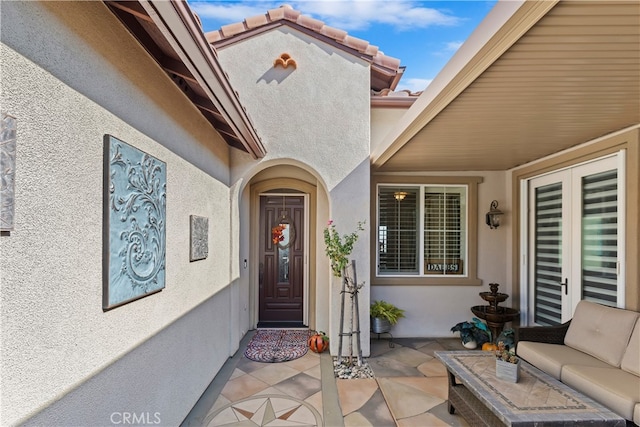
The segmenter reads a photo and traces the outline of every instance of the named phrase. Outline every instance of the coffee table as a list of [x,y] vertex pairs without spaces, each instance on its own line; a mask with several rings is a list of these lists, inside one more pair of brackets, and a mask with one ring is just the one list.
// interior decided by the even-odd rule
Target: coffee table
[[449,412],[453,414],[456,409],[473,426],[551,426],[584,425],[625,427],[626,423],[625,419],[586,396],[576,391],[531,365],[521,360],[520,380],[515,384],[497,378],[495,374],[495,357],[492,352],[472,351],[439,351],[434,354],[447,368],[449,380],[448,397]]

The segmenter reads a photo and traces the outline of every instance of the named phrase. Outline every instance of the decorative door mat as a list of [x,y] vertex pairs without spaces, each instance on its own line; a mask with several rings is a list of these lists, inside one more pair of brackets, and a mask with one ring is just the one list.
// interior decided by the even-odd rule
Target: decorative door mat
[[259,329],[248,344],[244,354],[248,359],[259,362],[272,363],[283,362],[296,359],[305,355],[308,350],[308,345],[307,341],[312,333],[307,329]]

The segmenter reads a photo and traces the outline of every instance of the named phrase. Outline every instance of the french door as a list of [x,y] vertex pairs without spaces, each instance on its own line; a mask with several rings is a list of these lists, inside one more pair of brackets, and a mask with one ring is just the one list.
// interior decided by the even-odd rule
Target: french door
[[527,283],[527,324],[558,325],[571,319],[577,303],[584,299],[612,306],[624,307],[624,276],[623,271],[624,223],[623,152],[615,155],[528,180],[527,219],[526,239],[528,243]]

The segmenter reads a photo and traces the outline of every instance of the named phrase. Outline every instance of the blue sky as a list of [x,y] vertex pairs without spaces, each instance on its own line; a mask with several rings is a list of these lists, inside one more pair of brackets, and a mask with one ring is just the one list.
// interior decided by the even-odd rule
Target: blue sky
[[281,1],[261,0],[257,1],[211,0],[200,1],[190,0],[188,5],[199,14],[205,32],[219,29],[223,25],[242,21],[247,17],[265,13],[286,3],[304,14],[320,20],[326,24],[346,31],[351,35],[365,40],[379,47],[385,54],[399,59],[406,70],[397,90],[408,89],[412,91],[420,91],[424,89],[488,13],[495,4],[495,0],[408,1],[402,0],[305,0]]

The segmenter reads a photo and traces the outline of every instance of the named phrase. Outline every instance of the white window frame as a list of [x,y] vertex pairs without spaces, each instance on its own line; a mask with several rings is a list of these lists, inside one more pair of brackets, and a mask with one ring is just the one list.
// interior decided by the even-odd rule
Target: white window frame
[[[410,286],[415,285],[421,286],[426,285],[450,285],[477,286],[483,284],[477,275],[477,235],[479,223],[478,206],[478,185],[483,182],[483,177],[473,176],[413,176],[398,174],[374,174],[372,178],[371,193],[371,199],[376,201],[372,204],[371,251],[371,277],[373,286],[379,285],[383,286],[394,285]],[[466,230],[464,247],[465,257],[464,274],[451,274],[447,275],[437,274],[424,275],[424,203],[420,203],[419,234],[419,251],[418,255],[420,262],[418,273],[407,274],[379,273],[378,226],[379,222],[379,186],[408,187],[420,187],[422,201],[424,201],[424,187],[466,187],[465,203],[466,207]]]

